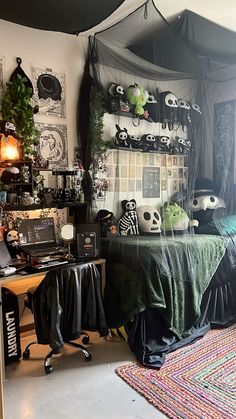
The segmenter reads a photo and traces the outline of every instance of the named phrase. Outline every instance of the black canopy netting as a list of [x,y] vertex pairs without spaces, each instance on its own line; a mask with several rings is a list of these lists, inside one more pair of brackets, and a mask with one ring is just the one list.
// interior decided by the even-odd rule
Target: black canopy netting
[[[166,353],[202,335],[212,325],[227,325],[236,319],[234,268],[236,259],[235,248],[236,221],[235,178],[236,174],[235,149],[236,46],[236,34],[188,11],[170,23],[166,22],[151,0],[116,24],[90,38],[87,61],[81,87],[78,111],[78,126],[83,153],[87,198],[91,198],[93,214],[101,225],[103,253],[107,260],[107,296],[106,301],[109,325],[116,328],[124,325],[130,346],[140,361],[146,365],[160,366]],[[105,177],[107,181],[105,189],[101,185]],[[90,175],[93,181],[88,189]]]

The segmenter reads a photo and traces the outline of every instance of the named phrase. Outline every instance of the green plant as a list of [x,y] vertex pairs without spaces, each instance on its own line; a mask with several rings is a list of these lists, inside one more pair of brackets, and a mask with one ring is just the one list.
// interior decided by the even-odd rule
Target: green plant
[[14,80],[10,81],[6,84],[6,89],[3,95],[2,102],[2,111],[3,119],[14,124],[16,129],[16,137],[20,140],[23,150],[25,156],[36,155],[35,147],[38,143],[40,134],[38,130],[35,128],[34,119],[34,111],[31,105],[32,89],[25,85],[26,79],[19,75],[18,75]]
[[93,158],[99,158],[103,154],[104,154],[108,147],[106,142],[102,138],[103,134],[103,130],[104,124],[103,125],[104,107],[104,96],[102,91],[97,86],[93,85],[91,89],[90,96],[90,115],[89,134],[91,142],[91,153]]

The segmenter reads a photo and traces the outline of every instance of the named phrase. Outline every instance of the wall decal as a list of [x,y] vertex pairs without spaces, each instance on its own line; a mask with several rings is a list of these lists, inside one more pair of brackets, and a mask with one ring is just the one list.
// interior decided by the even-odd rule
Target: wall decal
[[68,166],[68,156],[67,133],[67,129],[66,125],[58,124],[52,124],[36,123],[35,126],[40,131],[40,135],[39,144],[37,147],[38,154],[40,155],[42,165],[48,161],[48,168],[52,169],[67,168]]
[[34,92],[33,99],[33,106],[38,104],[39,108],[39,114],[44,115],[48,115],[62,118],[66,118],[66,98],[65,73],[57,73],[47,68],[43,69],[32,67],[32,81]]

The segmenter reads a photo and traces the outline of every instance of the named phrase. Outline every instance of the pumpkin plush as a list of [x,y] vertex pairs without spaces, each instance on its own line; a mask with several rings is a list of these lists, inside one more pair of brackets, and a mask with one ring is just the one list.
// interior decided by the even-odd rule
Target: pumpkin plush
[[100,229],[101,237],[117,237],[118,235],[118,224],[116,219],[113,213],[105,209],[103,209],[98,211],[96,218],[96,220],[99,224],[100,225]]

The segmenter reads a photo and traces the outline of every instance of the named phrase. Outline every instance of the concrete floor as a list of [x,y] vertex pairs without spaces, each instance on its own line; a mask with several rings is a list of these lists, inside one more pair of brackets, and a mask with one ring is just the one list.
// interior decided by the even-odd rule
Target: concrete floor
[[[4,385],[4,395],[5,419],[87,419],[162,419],[166,417],[159,412],[120,378],[115,374],[115,368],[128,362],[134,361],[134,357],[126,343],[119,341],[107,341],[96,333],[90,333],[91,344],[87,346],[94,359],[90,362],[85,362],[83,354],[70,347],[65,347],[62,355],[54,356],[53,361],[54,372],[45,376],[43,365],[43,357],[48,351],[48,347],[43,345],[34,345],[31,350],[31,358],[10,364],[6,368],[6,381]],[[31,336],[22,338],[21,346],[23,351],[27,343],[33,340]]]

